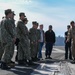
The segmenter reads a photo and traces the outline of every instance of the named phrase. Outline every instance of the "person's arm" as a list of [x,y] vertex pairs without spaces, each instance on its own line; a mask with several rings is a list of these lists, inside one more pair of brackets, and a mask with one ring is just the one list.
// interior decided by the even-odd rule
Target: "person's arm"
[[47,32],[45,32],[45,44],[47,40]]
[[18,26],[20,30],[23,35],[26,36],[27,34],[25,28],[25,27],[22,22],[19,22],[17,26],[17,28]]
[[71,41],[69,40],[72,39],[72,35],[71,28],[68,32],[68,34],[66,42],[67,42]]
[[64,35],[65,38],[64,43],[66,43],[67,42],[68,32],[65,32]]
[[55,32],[54,33],[54,44],[56,40]]
[[65,38],[67,38],[67,36],[68,32],[65,32]]
[[38,34],[38,42],[40,42],[41,33],[40,30],[37,30],[38,32],[37,36]]
[[45,43],[45,33],[43,29],[43,39]]
[[6,21],[4,26],[5,26],[6,31],[9,33],[9,36],[10,34],[13,39],[14,37],[12,24],[10,21]]

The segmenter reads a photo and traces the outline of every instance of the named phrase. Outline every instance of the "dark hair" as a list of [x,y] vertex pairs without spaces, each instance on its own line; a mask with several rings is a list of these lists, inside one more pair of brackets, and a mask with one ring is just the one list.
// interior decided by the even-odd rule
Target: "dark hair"
[[52,28],[52,25],[49,25],[49,28]]
[[70,24],[74,24],[74,21],[71,21]]
[[43,26],[43,24],[40,24],[40,26]]
[[68,28],[70,28],[70,25],[67,25]]
[[32,24],[37,24],[37,22],[35,21],[33,21]]

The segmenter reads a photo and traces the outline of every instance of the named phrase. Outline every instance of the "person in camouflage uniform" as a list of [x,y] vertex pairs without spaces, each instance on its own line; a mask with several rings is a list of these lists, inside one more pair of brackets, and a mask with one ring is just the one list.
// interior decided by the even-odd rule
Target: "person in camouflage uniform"
[[5,18],[3,15],[2,20],[0,23],[0,60],[1,60],[4,50],[3,51],[1,40],[2,40],[1,37],[1,26],[3,22],[3,21]]
[[27,18],[26,17],[23,21],[25,24],[25,30],[27,35],[26,36],[25,38],[26,42],[25,40],[26,46],[25,48],[26,52],[26,57],[28,61],[29,59],[29,63],[27,63],[31,65],[32,64],[31,53],[30,48],[30,44],[29,33],[28,29],[26,25],[28,22]]
[[[4,51],[4,53],[1,60],[2,61],[1,66],[2,69],[9,69],[8,64],[12,63],[13,64],[11,61],[12,58],[14,53],[14,48],[15,38],[13,30],[13,24],[11,22],[11,18],[12,14],[11,16],[12,12],[11,9],[7,9],[6,11],[5,9],[5,14],[6,16],[1,25],[1,39],[2,47]],[[11,65],[10,66],[11,68]]]
[[[27,21],[25,17],[25,14],[24,13],[20,13],[20,21],[18,21],[17,26],[17,35],[20,41],[18,47],[18,64],[21,65],[25,63],[25,61],[28,65],[31,64],[31,60],[30,51],[30,47],[29,43],[30,45],[29,41],[29,37],[28,28],[26,27]],[[29,60],[29,62],[26,61]]]
[[37,23],[38,22],[34,21],[32,22],[33,26],[29,31],[30,44],[31,56],[33,61],[37,60],[36,59],[37,51],[37,42],[38,44],[37,40],[38,36],[37,38],[37,31],[36,26],[37,28]]
[[25,25],[23,21],[25,17],[26,17],[24,13],[22,12],[23,13],[19,13],[20,20],[17,22],[17,37],[20,41],[18,45],[18,51],[17,49],[18,53],[18,63],[19,65],[24,64],[24,59],[26,58],[25,55],[26,53],[24,47],[25,49],[25,35],[26,37],[25,29]]
[[11,15],[10,19],[11,17],[11,22],[13,25],[13,29],[14,35],[16,38],[17,34],[15,25],[15,21],[14,18],[15,14],[14,11],[12,11]]
[[1,37],[1,25],[3,21],[3,17],[2,20],[0,23],[0,60],[1,60],[3,53],[4,52],[2,48]]
[[70,24],[72,28],[70,29],[68,33],[68,37],[66,42],[71,40],[69,39],[71,39],[72,52],[74,62],[75,64],[75,22],[73,21],[72,20]]

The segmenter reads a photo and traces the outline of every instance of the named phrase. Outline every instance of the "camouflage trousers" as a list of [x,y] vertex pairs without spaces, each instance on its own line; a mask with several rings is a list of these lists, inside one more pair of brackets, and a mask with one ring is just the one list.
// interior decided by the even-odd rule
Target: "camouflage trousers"
[[14,43],[13,42],[9,42],[7,43],[3,43],[2,45],[4,52],[1,60],[4,62],[9,63],[10,63],[11,60],[13,56],[14,52]]
[[75,57],[75,44],[72,43],[72,53],[74,59]]
[[36,43],[32,43],[30,44],[31,56],[33,58],[35,58],[37,54],[38,49],[37,48],[37,44]]
[[4,51],[2,47],[1,41],[0,43],[0,59],[1,59]]
[[18,45],[18,60],[25,60],[23,59],[31,60],[31,55],[30,48],[30,44],[28,40],[25,41],[25,40],[22,41],[21,39]]

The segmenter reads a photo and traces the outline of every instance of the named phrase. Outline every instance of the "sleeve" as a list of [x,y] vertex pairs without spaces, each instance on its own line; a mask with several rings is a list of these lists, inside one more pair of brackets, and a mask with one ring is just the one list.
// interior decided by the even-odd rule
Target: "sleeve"
[[47,41],[47,37],[46,36],[47,36],[47,32],[45,32],[45,42]]
[[22,34],[25,36],[27,35],[25,28],[25,27],[20,21],[17,26],[18,26]]
[[5,24],[5,28],[6,30],[9,34],[9,36],[10,34],[13,39],[14,37],[12,24],[10,21],[6,21]]
[[70,40],[72,37],[72,33],[71,28],[68,32],[67,40]]
[[41,34],[39,29],[38,32],[38,40],[40,40]]
[[65,40],[67,38],[68,34],[68,32],[65,32],[64,34]]
[[31,41],[31,34],[32,36],[31,32],[31,28],[29,31],[29,38]]
[[54,33],[54,44],[56,40],[55,32]]
[[44,43],[45,41],[45,33],[43,29],[43,33]]
[[64,36],[65,34],[65,39],[68,35],[68,32],[65,32]]

